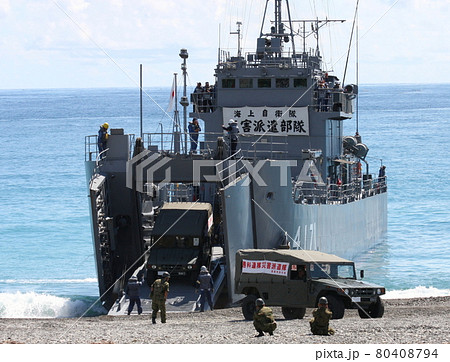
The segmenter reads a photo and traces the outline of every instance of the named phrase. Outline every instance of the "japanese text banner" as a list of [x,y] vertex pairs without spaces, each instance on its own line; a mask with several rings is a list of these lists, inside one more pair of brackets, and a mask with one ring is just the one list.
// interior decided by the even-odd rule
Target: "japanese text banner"
[[288,275],[289,263],[283,262],[278,262],[266,260],[245,260],[245,258],[242,262],[242,273],[262,273],[266,274],[286,276]]
[[229,119],[233,119],[237,121],[237,125],[241,134],[253,134],[260,135],[264,134],[272,136],[283,136],[294,135],[309,136],[309,128],[308,107],[240,107],[238,108],[223,108],[224,122],[226,126]]

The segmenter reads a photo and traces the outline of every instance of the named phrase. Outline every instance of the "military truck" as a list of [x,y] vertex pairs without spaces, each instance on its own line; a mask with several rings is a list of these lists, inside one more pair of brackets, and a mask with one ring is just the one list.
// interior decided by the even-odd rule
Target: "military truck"
[[384,287],[357,280],[355,273],[355,267],[353,262],[333,255],[317,251],[305,250],[275,249],[248,249],[236,251],[235,293],[247,295],[242,302],[242,310],[244,317],[248,320],[252,320],[256,298],[263,298],[267,305],[274,306],[281,306],[283,316],[287,319],[304,318],[306,308],[317,307],[319,299],[324,296],[328,299],[329,307],[333,314],[333,319],[343,319],[345,309],[358,309],[360,318],[382,318],[384,311],[384,306],[380,296],[386,293]]
[[211,258],[211,236],[213,223],[212,208],[211,204],[207,203],[193,202],[170,202],[164,204],[160,209],[156,217],[151,235],[150,246],[146,262],[147,270],[147,278],[148,282],[152,282],[157,276],[165,271],[169,271],[172,277],[177,276],[196,278],[202,265],[209,265]]

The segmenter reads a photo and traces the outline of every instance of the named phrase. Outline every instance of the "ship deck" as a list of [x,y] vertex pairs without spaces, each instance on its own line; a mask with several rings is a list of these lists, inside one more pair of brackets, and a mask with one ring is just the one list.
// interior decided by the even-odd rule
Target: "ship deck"
[[[170,281],[170,292],[166,304],[166,313],[177,312],[193,312],[199,309],[199,301],[200,295],[196,293],[195,289],[191,281],[172,279]],[[150,288],[145,281],[140,289],[140,295],[143,312],[144,315],[152,313],[152,302],[150,296]],[[127,315],[129,303],[129,299],[124,295],[110,310],[108,314],[117,316],[120,315]],[[138,313],[137,308],[135,305],[131,314],[136,316]]]
[[[174,277],[170,279],[169,295],[166,304],[166,313],[183,312],[193,312],[200,309],[200,294],[196,292],[195,285],[192,280]],[[212,250],[211,272],[215,289],[215,292],[219,292],[223,286],[225,281],[224,276],[225,274],[224,267],[221,263],[223,259],[223,248],[215,246]],[[152,314],[152,302],[150,296],[150,288],[146,281],[143,281],[140,291],[140,296],[142,308],[142,314]],[[124,294],[121,299],[114,304],[107,314],[116,316],[128,314],[129,298]],[[135,305],[131,314],[139,314]],[[204,309],[209,311],[209,306],[207,302]],[[212,295],[214,302],[216,296]]]

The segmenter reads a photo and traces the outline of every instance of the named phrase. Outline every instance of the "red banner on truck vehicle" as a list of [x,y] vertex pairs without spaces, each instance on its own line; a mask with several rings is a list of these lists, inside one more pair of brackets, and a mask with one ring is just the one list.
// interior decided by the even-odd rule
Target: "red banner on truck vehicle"
[[279,262],[264,260],[245,260],[245,258],[242,262],[242,273],[261,273],[275,275],[288,276],[288,271],[289,263],[283,262]]

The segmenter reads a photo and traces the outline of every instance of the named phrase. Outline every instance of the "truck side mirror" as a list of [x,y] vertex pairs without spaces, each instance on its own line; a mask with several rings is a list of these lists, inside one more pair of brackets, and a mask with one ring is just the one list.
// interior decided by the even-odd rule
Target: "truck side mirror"
[[364,277],[364,270],[360,270],[360,278],[363,279]]

